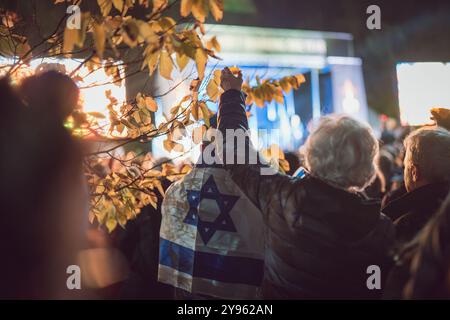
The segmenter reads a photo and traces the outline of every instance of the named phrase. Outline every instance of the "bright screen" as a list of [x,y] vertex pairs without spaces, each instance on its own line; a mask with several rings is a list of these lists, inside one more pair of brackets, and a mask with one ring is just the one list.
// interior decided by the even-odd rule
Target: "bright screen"
[[402,63],[397,65],[397,73],[400,111],[400,117],[403,125],[422,125],[430,122],[430,109],[439,107],[446,108],[450,108],[450,63],[425,62],[419,63]]

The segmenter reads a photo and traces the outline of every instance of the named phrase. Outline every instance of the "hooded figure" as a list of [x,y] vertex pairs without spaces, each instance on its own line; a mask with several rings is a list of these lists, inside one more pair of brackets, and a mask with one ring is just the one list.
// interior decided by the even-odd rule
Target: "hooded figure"
[[[219,164],[205,164],[208,151],[214,153],[213,144],[204,144],[202,154],[192,171],[169,187],[162,204],[162,220],[160,234],[160,247],[158,280],[176,288],[176,298],[189,299],[215,298],[228,299],[253,299],[258,298],[259,289],[262,282],[264,266],[264,225],[260,211],[242,192],[235,184],[226,170]],[[214,118],[210,125],[214,127],[216,121]]]

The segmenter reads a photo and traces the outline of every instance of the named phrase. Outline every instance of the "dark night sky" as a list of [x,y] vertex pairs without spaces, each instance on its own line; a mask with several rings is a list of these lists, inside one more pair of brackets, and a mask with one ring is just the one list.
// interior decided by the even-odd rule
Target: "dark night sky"
[[[369,105],[378,111],[397,116],[398,105],[396,87],[395,63],[401,61],[443,61],[450,62],[450,1],[434,0],[318,0],[228,0],[231,12],[226,12],[223,23],[228,24],[251,25],[260,26],[346,32],[353,34],[355,42],[356,55],[363,58],[364,74]],[[380,6],[381,10],[382,30],[367,30],[366,25],[366,8],[372,4]],[[247,13],[235,13],[241,5]]]

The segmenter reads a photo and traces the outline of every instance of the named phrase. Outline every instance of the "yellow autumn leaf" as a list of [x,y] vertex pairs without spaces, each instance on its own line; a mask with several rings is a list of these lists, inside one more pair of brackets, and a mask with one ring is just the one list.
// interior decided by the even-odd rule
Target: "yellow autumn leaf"
[[93,117],[101,119],[105,119],[106,118],[104,114],[99,112],[88,112],[87,114]]
[[65,28],[64,32],[63,47],[63,52],[66,54],[70,53],[73,49],[76,43],[77,44],[79,40],[79,33],[77,29],[71,29]]
[[176,61],[180,71],[182,71],[185,67],[189,61],[190,58],[186,55],[179,52],[177,52],[176,55]]
[[213,36],[207,43],[207,48],[211,50],[213,49],[219,52],[220,52],[221,48],[221,47],[216,37],[217,36]]
[[104,208],[95,213],[95,215],[97,219],[100,224],[104,224],[106,219],[108,210],[107,208]]
[[88,219],[91,224],[95,223],[94,222],[95,217],[95,213],[94,210],[90,210],[88,214]]
[[121,13],[124,8],[124,1],[122,0],[112,0],[114,7]]
[[160,19],[159,20],[157,24],[158,24],[162,31],[167,32],[174,32],[174,27],[175,27],[177,23],[176,22],[173,18],[165,16]]
[[201,81],[204,77],[204,74],[208,58],[207,54],[204,49],[200,48],[197,48],[195,54],[195,58],[196,65],[197,67],[198,77]]
[[192,169],[192,166],[188,164],[184,164],[180,170],[180,173],[185,174],[189,173]]
[[204,22],[209,10],[208,4],[208,0],[194,0],[191,7],[192,15],[199,21],[203,23]]
[[192,5],[194,1],[195,0],[181,0],[180,11],[181,16],[184,17],[188,16],[191,12]]
[[146,97],[145,100],[145,106],[152,112],[156,112],[158,110],[158,106],[155,100],[151,97]]
[[147,197],[148,202],[156,209],[157,207],[157,198],[156,194],[152,192],[153,193],[148,194]]
[[156,179],[153,180],[154,185],[158,190],[161,195],[164,196],[165,192],[164,193],[164,189],[160,180]]
[[297,81],[298,86],[306,81],[304,76],[303,74],[299,74],[294,76]]
[[96,54],[102,59],[105,46],[106,37],[104,25],[102,24],[94,23],[93,28],[93,37],[96,49]]
[[[200,89],[201,81],[198,79],[193,79],[190,84],[190,90],[194,93],[198,93],[199,87]],[[195,100],[197,99],[193,99],[191,100]]]
[[97,2],[100,8],[102,15],[105,16],[109,15],[110,12],[112,8],[112,0],[97,0]]
[[167,51],[163,51],[161,52],[159,68],[161,76],[169,80],[172,80],[171,75],[173,67],[173,63],[171,58],[168,52]]
[[163,10],[168,4],[168,0],[153,0],[152,5],[153,3],[152,13],[158,12]]
[[149,70],[149,74],[151,75],[155,70],[157,66],[160,56],[161,51],[156,51],[147,54],[144,59],[143,67],[147,66]]
[[216,102],[221,92],[220,83],[220,79],[221,71],[219,70],[215,70],[207,86],[206,90],[209,97],[211,101]]
[[216,102],[219,96],[219,87],[217,83],[216,83],[214,79],[211,79],[208,84],[206,90],[207,90],[207,94],[209,97],[211,101]]
[[170,110],[170,114],[173,116],[175,116],[177,114],[181,107],[181,105],[177,105],[173,106]]
[[137,20],[133,19],[129,19],[123,24],[122,29],[121,35],[122,35],[123,42],[132,48],[136,46],[138,43],[138,38],[140,34],[139,24],[138,24]]
[[283,104],[284,102],[284,96],[280,88],[280,92],[279,90],[276,94],[275,92],[274,96],[275,100],[280,104]]
[[142,120],[140,115],[139,112],[134,112],[133,115],[134,120],[139,124],[139,122],[140,124]]
[[298,82],[296,77],[294,76],[289,76],[291,77],[287,77],[293,89],[298,89],[298,88],[300,84]]
[[191,113],[193,117],[196,121],[199,120],[199,107],[197,103],[193,103],[191,106]]
[[84,44],[84,43],[86,36],[87,29],[90,24],[91,19],[91,15],[90,12],[83,12],[81,15],[81,27],[78,31],[78,41],[76,44],[80,49]]
[[183,145],[169,139],[169,136],[167,139],[163,141],[163,148],[169,152],[173,151],[178,152],[183,152],[184,150]]
[[253,96],[252,92],[246,92],[247,96],[245,102],[246,105],[251,105],[253,102]]
[[289,82],[286,78],[281,78],[283,79],[280,79],[279,83],[282,89],[285,93],[289,93],[291,89],[292,88],[290,83]]
[[168,139],[165,139],[163,142],[163,146],[166,151],[171,152],[174,146],[174,142]]
[[197,127],[192,130],[192,141],[196,144],[198,144],[202,142],[203,137],[206,132],[206,128],[204,125],[200,125],[202,126]]
[[224,6],[223,1],[224,0],[209,0],[209,5],[211,12],[213,16],[216,21],[220,21],[223,17]]
[[115,229],[117,226],[117,220],[113,218],[109,218],[106,222],[106,226],[107,228],[109,233],[110,233],[115,230]]
[[125,226],[127,222],[127,218],[126,214],[121,214],[120,216],[119,214],[117,221],[118,219],[118,222],[121,227],[125,227]]
[[138,25],[139,27],[139,34],[143,39],[147,43],[155,43],[158,39],[159,38],[154,31],[150,25],[150,24],[145,22],[139,21]]
[[141,92],[137,93],[135,100],[136,100],[137,106],[138,106],[140,110],[141,109],[146,107],[145,100],[141,93],[139,93]]
[[121,122],[120,124],[119,124],[116,126],[116,130],[120,133],[122,133],[125,127]]
[[205,102],[204,101],[200,101],[199,104],[200,110],[201,108],[202,117],[204,121],[206,126],[209,127],[210,127],[210,113],[208,108]]

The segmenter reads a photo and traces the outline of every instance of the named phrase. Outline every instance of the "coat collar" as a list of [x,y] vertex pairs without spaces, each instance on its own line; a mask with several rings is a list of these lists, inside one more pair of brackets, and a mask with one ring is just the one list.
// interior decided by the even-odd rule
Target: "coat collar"
[[426,207],[431,208],[435,206],[437,202],[443,199],[448,193],[450,189],[450,182],[440,182],[438,183],[428,184],[418,188],[412,191],[405,194],[399,198],[393,201],[383,208],[383,212],[394,220],[395,220],[407,213],[419,208]]

